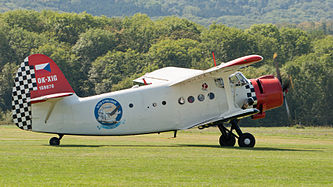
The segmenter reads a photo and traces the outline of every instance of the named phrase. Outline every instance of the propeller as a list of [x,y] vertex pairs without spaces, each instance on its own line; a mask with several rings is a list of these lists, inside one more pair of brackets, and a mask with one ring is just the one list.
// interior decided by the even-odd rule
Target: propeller
[[292,84],[292,80],[290,76],[288,74],[288,79],[283,82],[281,76],[279,68],[278,62],[276,61],[277,53],[274,53],[273,58],[274,65],[275,63],[277,77],[281,84],[283,93],[284,102],[286,109],[286,110],[289,120],[291,120],[291,117],[289,107],[287,103],[286,95],[289,89]]

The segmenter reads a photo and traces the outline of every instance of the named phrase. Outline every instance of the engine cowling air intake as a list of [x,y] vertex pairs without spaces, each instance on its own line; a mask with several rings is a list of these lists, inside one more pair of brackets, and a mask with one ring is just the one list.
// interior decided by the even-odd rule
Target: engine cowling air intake
[[257,114],[252,116],[252,119],[257,119],[264,118],[265,116],[265,111],[281,106],[283,103],[283,93],[280,81],[275,77],[272,75],[266,75],[256,79],[252,79],[250,80],[255,90],[256,95],[257,99],[257,106],[254,107],[258,109],[259,109],[260,113]]

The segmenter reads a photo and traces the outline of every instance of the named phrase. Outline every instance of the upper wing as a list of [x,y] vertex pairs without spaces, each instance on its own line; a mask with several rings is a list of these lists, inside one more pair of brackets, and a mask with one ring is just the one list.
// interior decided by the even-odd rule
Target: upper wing
[[204,71],[200,70],[190,69],[185,68],[171,67],[164,67],[166,68],[159,69],[155,71],[148,73],[134,80],[134,82],[143,83],[144,83],[144,79],[145,80],[147,84],[159,84],[169,82],[174,82],[178,80],[182,80],[188,78],[201,74]]
[[230,72],[230,71],[234,72],[241,68],[245,67],[254,63],[261,61],[264,58],[258,55],[248,55],[250,56],[246,56],[227,62],[228,63],[223,63],[218,66],[208,69],[197,74],[189,77],[184,77],[183,79],[179,79],[173,82],[170,86],[178,85],[184,83],[199,79],[203,77],[210,76],[214,76],[219,74],[223,72]]
[[220,64],[221,65],[205,70],[206,71],[200,70],[190,69],[186,68],[170,67],[163,68],[144,75],[134,80],[134,82],[152,84],[160,84],[169,82],[171,84],[168,86],[172,86],[191,81],[207,76],[207,75],[212,76],[216,75],[222,72],[236,71],[239,69],[260,61],[264,58],[258,55],[250,55],[233,60],[229,62]]

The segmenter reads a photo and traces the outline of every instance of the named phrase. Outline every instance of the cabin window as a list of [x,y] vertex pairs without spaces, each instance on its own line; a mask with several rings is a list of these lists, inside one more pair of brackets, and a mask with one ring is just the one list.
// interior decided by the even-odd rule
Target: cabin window
[[200,101],[204,101],[205,97],[203,94],[199,94],[198,97],[199,102]]
[[185,99],[182,97],[181,96],[178,100],[178,103],[182,105],[185,103]]
[[193,103],[195,100],[196,99],[192,96],[189,96],[187,100],[188,100],[189,103]]
[[134,105],[131,103],[129,105],[130,108],[133,108]]
[[208,98],[211,100],[215,98],[215,94],[211,92],[209,93],[208,94]]
[[166,101],[162,101],[162,105],[166,105]]
[[216,78],[215,80],[214,78],[216,86],[220,88],[224,88],[224,83],[222,78]]

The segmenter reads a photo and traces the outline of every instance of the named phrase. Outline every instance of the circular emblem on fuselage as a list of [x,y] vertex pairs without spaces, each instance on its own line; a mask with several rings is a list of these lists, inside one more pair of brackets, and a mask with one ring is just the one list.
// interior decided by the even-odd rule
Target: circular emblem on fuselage
[[106,98],[104,99],[103,99],[96,104],[94,112],[96,120],[103,126],[100,127],[107,129],[112,129],[117,127],[121,124],[122,112],[123,114],[122,108],[119,102],[114,99],[110,98]]

